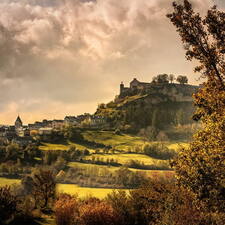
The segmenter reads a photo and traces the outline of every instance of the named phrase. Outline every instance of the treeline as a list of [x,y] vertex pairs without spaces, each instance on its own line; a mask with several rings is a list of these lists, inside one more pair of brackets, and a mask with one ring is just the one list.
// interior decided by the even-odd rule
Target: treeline
[[110,168],[104,167],[89,168],[87,167],[83,168],[75,167],[70,167],[67,172],[63,172],[58,174],[56,177],[57,182],[61,183],[72,184],[76,184],[83,187],[106,188],[117,188],[115,189],[122,188],[127,188],[131,189],[140,187],[140,185],[147,181],[147,177],[145,172],[134,172],[130,170],[126,167],[121,167],[116,170],[112,171],[111,172]]

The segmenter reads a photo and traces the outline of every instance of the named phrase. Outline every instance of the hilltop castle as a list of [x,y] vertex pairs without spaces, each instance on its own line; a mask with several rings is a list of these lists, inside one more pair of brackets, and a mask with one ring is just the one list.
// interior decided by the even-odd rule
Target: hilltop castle
[[118,98],[123,98],[127,96],[131,96],[140,94],[143,95],[148,94],[157,95],[159,94],[169,96],[176,101],[192,101],[192,94],[196,92],[199,87],[200,86],[196,86],[187,84],[188,80],[186,76],[179,76],[176,80],[180,83],[174,83],[172,82],[176,79],[173,75],[169,76],[166,74],[161,74],[155,77],[154,77],[152,82],[146,83],[148,82],[141,82],[135,78],[131,81],[129,87],[125,87],[124,83],[122,82],[121,81],[120,88],[120,92]]
[[131,91],[134,90],[139,90],[146,89],[150,88],[152,84],[150,83],[142,82],[138,81],[135,77],[130,83],[130,87],[125,87],[123,83],[124,82],[121,82],[120,87],[120,94],[126,93],[127,92],[131,90]]

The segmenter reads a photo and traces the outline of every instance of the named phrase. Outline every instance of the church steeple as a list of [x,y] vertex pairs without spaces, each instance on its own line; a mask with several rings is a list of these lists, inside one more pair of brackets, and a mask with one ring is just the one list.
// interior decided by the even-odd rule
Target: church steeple
[[22,121],[19,115],[18,116],[15,122],[15,127],[17,128],[21,128],[23,125]]

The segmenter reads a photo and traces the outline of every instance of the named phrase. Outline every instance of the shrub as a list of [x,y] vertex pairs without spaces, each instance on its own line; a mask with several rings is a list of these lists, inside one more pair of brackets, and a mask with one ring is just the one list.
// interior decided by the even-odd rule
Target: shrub
[[76,196],[72,196],[65,194],[59,196],[59,199],[55,202],[55,207],[56,225],[73,225],[77,224],[82,225],[119,225],[120,220],[118,216],[112,206],[108,203],[100,200],[96,198],[90,198],[83,201],[79,201]]
[[1,188],[0,189],[0,224],[4,224],[7,221],[13,220],[17,212],[18,198],[14,195],[12,193],[9,186],[5,186]]
[[40,170],[33,174],[32,179],[33,179],[32,184],[32,195],[33,195],[37,205],[38,206],[44,209],[45,208],[49,206],[50,202],[54,202],[53,201],[55,197],[55,188],[56,186],[55,177],[52,171],[40,169]]
[[56,224],[59,225],[73,225],[78,218],[79,210],[79,204],[77,198],[66,194],[61,194],[55,204],[55,212]]
[[113,132],[117,135],[121,135],[121,132],[119,128],[118,128]]
[[114,210],[111,205],[106,202],[100,201],[92,201],[85,204],[83,204],[80,208],[80,218],[82,222],[80,223],[83,225],[119,225],[119,221],[120,221],[118,216]]
[[177,153],[173,150],[171,150],[164,145],[162,144],[151,144],[153,145],[146,144],[145,146],[144,144],[143,150],[145,154],[151,157],[164,160],[173,158],[176,154]]

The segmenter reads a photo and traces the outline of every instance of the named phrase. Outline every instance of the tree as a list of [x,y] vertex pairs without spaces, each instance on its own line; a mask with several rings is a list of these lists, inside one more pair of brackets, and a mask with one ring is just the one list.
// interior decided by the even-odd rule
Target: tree
[[14,217],[18,212],[17,207],[19,202],[18,197],[17,197],[14,195],[12,193],[9,186],[5,186],[0,188],[0,224],[8,224],[5,222],[9,222],[14,219]]
[[215,7],[210,9],[203,20],[199,14],[195,12],[188,0],[184,0],[183,4],[173,3],[174,12],[168,15],[171,21],[175,26],[184,44],[187,59],[190,60],[196,59],[200,64],[195,68],[195,72],[200,72],[202,77],[207,78],[203,86],[194,97],[195,103],[198,108],[193,118],[202,122],[203,127],[194,137],[194,139],[189,148],[183,150],[180,154],[178,158],[173,164],[175,168],[179,184],[191,190],[197,197],[200,202],[207,208],[211,215],[215,212],[223,214],[225,207],[225,158],[224,154],[225,138],[225,65],[224,57],[225,49],[225,12],[221,12]]
[[157,75],[157,76],[153,78],[153,82],[160,83],[168,83],[169,81],[169,76],[166,74],[161,74]]
[[169,80],[172,84],[175,79],[175,76],[172,74],[169,75]]
[[50,201],[54,200],[55,198],[55,188],[56,186],[55,177],[52,172],[53,171],[40,169],[40,170],[33,174],[32,179],[33,179],[32,184],[32,193],[35,199],[37,205],[41,207],[41,208],[45,208],[49,205]]
[[188,83],[188,78],[185,76],[179,75],[176,80],[178,81],[176,82],[180,82],[178,83],[182,84]]

